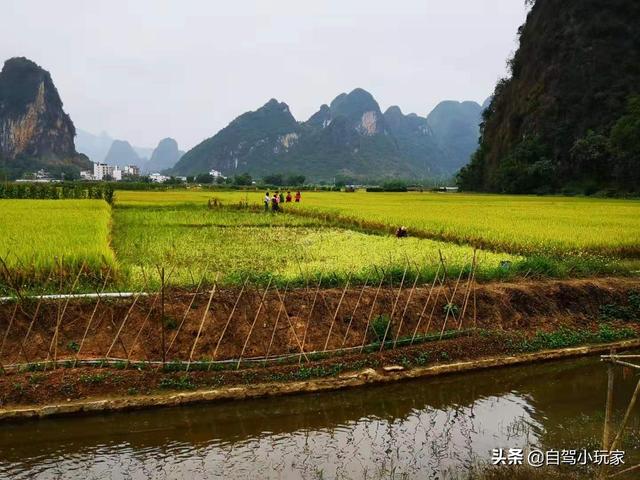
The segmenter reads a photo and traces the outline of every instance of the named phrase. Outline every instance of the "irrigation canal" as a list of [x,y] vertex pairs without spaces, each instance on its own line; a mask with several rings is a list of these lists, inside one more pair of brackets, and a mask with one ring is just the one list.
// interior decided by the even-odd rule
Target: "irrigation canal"
[[[601,443],[607,385],[607,366],[594,357],[583,359],[509,368],[337,392],[70,418],[57,418],[3,425],[0,431],[0,478],[24,479],[171,478],[277,478],[447,478],[465,474],[474,463],[490,461],[492,448],[599,449]],[[614,420],[619,424],[637,381],[637,373],[616,367],[614,387]],[[627,466],[640,461],[639,444],[640,416],[636,408],[630,423],[630,437],[624,446]]]

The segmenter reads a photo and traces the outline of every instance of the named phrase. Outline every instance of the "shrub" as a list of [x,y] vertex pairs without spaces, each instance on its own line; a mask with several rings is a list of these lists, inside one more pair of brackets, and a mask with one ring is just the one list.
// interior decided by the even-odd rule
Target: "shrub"
[[376,336],[378,341],[382,341],[389,326],[390,320],[389,316],[385,314],[379,315],[375,317],[371,323],[371,327],[373,331]]

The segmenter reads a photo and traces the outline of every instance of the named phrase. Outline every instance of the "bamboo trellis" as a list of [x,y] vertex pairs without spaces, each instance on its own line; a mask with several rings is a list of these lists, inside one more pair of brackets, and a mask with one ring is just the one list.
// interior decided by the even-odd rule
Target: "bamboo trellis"
[[[108,292],[112,269],[107,271],[92,293],[77,292],[80,279],[86,270],[84,263],[76,273],[68,291],[60,290],[49,298],[45,286],[35,295],[26,295],[17,283],[10,283],[15,294],[0,344],[0,373],[32,366],[76,368],[86,365],[133,365],[146,364],[163,366],[168,362],[183,365],[187,371],[195,365],[211,367],[216,364],[234,364],[235,368],[260,362],[264,365],[294,357],[300,362],[328,356],[397,348],[423,341],[443,339],[451,316],[453,320],[451,333],[466,334],[472,317],[475,326],[476,312],[475,292],[477,260],[475,256],[454,278],[449,278],[445,257],[441,255],[433,278],[426,286],[420,283],[425,265],[419,266],[409,275],[411,264],[407,258],[399,284],[393,287],[393,273],[383,268],[369,270],[363,283],[353,282],[351,272],[332,306],[327,300],[332,298],[323,286],[325,274],[321,272],[315,285],[310,288],[309,278],[305,276],[303,288],[280,286],[272,274],[263,291],[248,275],[242,279],[223,321],[219,322],[223,299],[215,296],[217,291],[226,288],[218,282],[220,272],[211,285],[206,280],[213,273],[207,265],[197,282],[189,271],[194,289],[185,292],[170,290],[170,295],[182,295],[182,303],[166,304],[167,285],[175,268],[165,278],[163,266],[156,267],[161,280],[159,288],[151,290],[148,271],[142,270],[143,287],[134,292]],[[254,309],[243,340],[239,340],[237,313],[244,303]],[[86,310],[86,320],[78,316],[82,326],[75,339],[67,326],[70,310],[75,317]],[[177,320],[165,346],[165,312],[167,307]],[[37,353],[32,340],[35,330],[39,339],[48,334],[46,352]],[[383,334],[372,334],[374,317],[387,319]],[[434,321],[441,296],[446,302],[443,324]],[[105,346],[102,354],[91,348],[91,343],[99,333]],[[77,348],[69,355],[58,350],[62,339]],[[295,324],[291,312],[310,304],[307,309]],[[263,352],[258,351],[260,340],[253,335],[257,330],[266,340]],[[204,310],[195,304],[203,295],[206,299]],[[417,322],[405,333],[408,317]],[[420,287],[427,298],[425,302],[416,293]],[[288,338],[283,342],[275,341],[284,331]],[[52,269],[46,283],[48,287],[56,272]],[[195,308],[201,309],[197,319],[191,313]],[[460,310],[451,309],[454,302],[460,303]],[[70,306],[77,301],[86,309]],[[105,332],[113,332],[106,343]],[[202,340],[206,339],[204,348],[198,348]],[[263,332],[269,323],[268,336]],[[323,340],[317,339],[324,329]]]

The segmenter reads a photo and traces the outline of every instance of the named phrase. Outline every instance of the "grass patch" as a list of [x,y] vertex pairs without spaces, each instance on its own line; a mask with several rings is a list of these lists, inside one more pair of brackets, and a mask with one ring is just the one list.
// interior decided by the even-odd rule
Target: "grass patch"
[[516,338],[507,339],[509,345],[512,350],[518,352],[533,352],[542,350],[568,348],[588,344],[607,343],[635,338],[639,335],[634,330],[626,327],[617,328],[607,323],[602,323],[594,333],[594,331],[580,330],[564,328],[551,332],[537,332],[533,337],[528,339]]
[[192,390],[196,388],[196,386],[187,375],[180,377],[166,377],[161,379],[159,383],[159,387],[163,389],[180,390]]

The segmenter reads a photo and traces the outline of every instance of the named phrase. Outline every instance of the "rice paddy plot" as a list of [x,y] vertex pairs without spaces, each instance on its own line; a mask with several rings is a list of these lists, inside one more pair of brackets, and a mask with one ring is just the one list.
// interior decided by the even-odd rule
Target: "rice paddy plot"
[[[440,251],[444,256],[450,275],[469,268],[474,253],[471,247],[415,238],[397,239],[391,236],[374,235],[335,227],[315,218],[208,208],[204,206],[178,204],[173,207],[127,207],[114,209],[113,245],[128,285],[142,286],[146,282],[157,284],[157,268],[162,265],[172,275],[168,283],[184,286],[196,285],[204,274],[210,283],[218,271],[222,283],[238,283],[247,277],[265,281],[273,275],[275,282],[303,284],[323,277],[325,283],[343,283],[349,278],[359,283],[385,275],[400,277],[406,267],[412,280],[419,270],[423,281],[431,280],[438,268]],[[524,259],[515,255],[487,252],[478,252],[478,276],[487,278],[508,274],[505,265],[515,266]]]
[[[13,282],[29,284],[45,280],[54,271],[72,277],[84,263],[87,272],[98,273],[115,266],[115,257],[109,245],[111,209],[107,203],[102,200],[0,200],[0,256],[6,264]],[[10,281],[4,268],[0,268],[0,288],[5,291]]]
[[[372,229],[389,230],[400,225],[406,225],[412,234],[525,255],[543,255],[564,256],[590,255],[614,257],[640,258],[640,201],[576,197],[496,195],[419,192],[397,193],[378,193],[359,191],[354,193],[336,192],[303,192],[303,203],[286,205],[289,212],[316,216],[339,223],[357,225]],[[244,201],[248,192],[216,192],[208,194],[230,203]],[[261,203],[263,192],[256,192],[249,196],[249,202]]]

